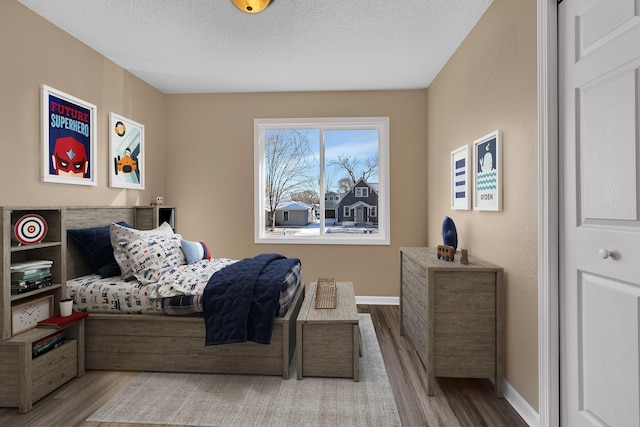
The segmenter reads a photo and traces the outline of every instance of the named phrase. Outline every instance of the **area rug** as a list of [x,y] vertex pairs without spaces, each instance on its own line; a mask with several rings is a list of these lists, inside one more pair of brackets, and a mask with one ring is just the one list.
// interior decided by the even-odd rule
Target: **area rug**
[[360,360],[360,382],[342,378],[316,378],[306,377],[302,380],[296,380],[295,355],[289,380],[266,376],[161,373],[142,373],[91,416],[87,422],[204,426],[401,426],[399,416],[370,315],[360,313],[360,324],[363,348],[363,355]]

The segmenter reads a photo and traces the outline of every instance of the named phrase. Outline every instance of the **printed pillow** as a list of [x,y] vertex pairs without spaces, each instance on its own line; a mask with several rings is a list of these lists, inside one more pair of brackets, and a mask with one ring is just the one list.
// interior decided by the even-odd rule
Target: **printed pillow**
[[182,240],[182,249],[184,253],[186,260],[187,264],[191,264],[200,260],[204,259],[211,260],[211,255],[206,244],[202,241],[198,242],[194,242],[185,240]]
[[113,250],[113,254],[121,272],[123,278],[128,281],[133,275],[132,270],[129,266],[127,257],[124,249],[121,244],[132,241],[149,237],[164,236],[174,235],[174,232],[168,223],[165,222],[157,228],[150,230],[140,230],[132,228],[128,228],[114,223],[110,224],[110,239]]
[[181,248],[181,240],[179,236],[175,235],[169,236],[161,236],[149,237],[122,243],[121,244],[127,258],[133,274],[140,283],[145,285],[158,282],[161,275],[169,269],[185,264],[185,258]]
[[[120,275],[121,271],[114,257],[114,251],[110,239],[110,225],[105,226],[81,229],[67,229],[67,236],[76,244],[87,261],[95,270],[95,272],[104,278]],[[118,222],[117,224],[123,227],[132,228],[125,222]]]

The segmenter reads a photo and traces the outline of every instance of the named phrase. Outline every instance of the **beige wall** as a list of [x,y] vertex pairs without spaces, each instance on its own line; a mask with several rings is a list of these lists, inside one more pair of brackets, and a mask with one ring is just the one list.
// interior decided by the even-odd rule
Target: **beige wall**
[[[214,256],[241,258],[264,252],[277,252],[288,256],[301,258],[303,266],[303,279],[307,282],[323,277],[334,277],[339,280],[353,281],[357,295],[374,296],[399,296],[399,246],[423,246],[427,243],[426,222],[427,197],[426,90],[407,91],[234,94],[171,95],[167,97],[167,202],[180,207],[178,219],[180,233],[191,239],[202,239],[209,243]],[[254,209],[254,151],[253,118],[311,117],[329,117],[334,116],[390,116],[391,246],[299,245],[267,245],[254,243],[253,215]]]
[[[0,169],[0,205],[52,205],[117,205],[148,204],[151,196],[165,193],[165,165],[164,95],[35,14],[14,0],[2,0],[0,4],[0,56],[0,143],[3,165]],[[41,182],[40,89],[42,83],[97,106],[97,186],[71,185]],[[111,111],[145,124],[146,174],[146,191],[139,191],[108,188],[108,116]]]
[[[504,267],[506,283],[506,315],[505,322],[506,356],[506,379],[536,410],[538,402],[537,291],[537,130],[536,45],[536,0],[496,0],[428,89],[428,171],[429,214],[428,219],[428,245],[441,244],[440,227],[445,216],[452,217],[457,225],[460,248],[468,248],[469,253]],[[481,137],[497,129],[503,132],[503,212],[455,211],[450,209],[450,155],[452,151]]]
[[[445,214],[455,218],[461,246],[469,249],[471,253],[504,266],[507,287],[506,322],[506,378],[531,405],[537,408],[537,249],[535,23],[535,0],[495,0],[489,10],[428,90],[308,93],[163,95],[13,0],[0,2],[0,52],[3,66],[0,70],[0,148],[4,162],[0,172],[0,205],[146,205],[151,195],[164,195],[167,204],[178,206],[178,229],[186,238],[206,240],[215,256],[238,258],[265,252],[277,252],[301,258],[306,282],[324,275],[354,281],[358,296],[398,296],[399,246],[436,245],[441,242],[440,227]],[[325,117],[330,116],[390,116],[391,246],[257,245],[253,243],[253,118],[258,117]],[[46,84],[98,106],[98,183],[97,187],[44,183],[40,179],[40,84]],[[449,207],[450,152],[495,129],[504,131],[504,212],[452,211]],[[113,111],[146,125],[146,191],[139,191],[108,188],[108,113]]]

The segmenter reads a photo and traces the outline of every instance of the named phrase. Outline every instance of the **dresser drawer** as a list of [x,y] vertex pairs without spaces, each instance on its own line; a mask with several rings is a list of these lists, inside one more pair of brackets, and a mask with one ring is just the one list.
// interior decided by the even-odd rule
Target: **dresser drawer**
[[418,282],[426,285],[427,282],[426,271],[425,267],[421,265],[415,260],[406,256],[402,256],[402,264],[403,274],[411,273],[416,278]]
[[32,401],[36,401],[43,397],[63,384],[77,376],[77,340],[73,339],[67,341],[62,345],[34,359],[32,365]]

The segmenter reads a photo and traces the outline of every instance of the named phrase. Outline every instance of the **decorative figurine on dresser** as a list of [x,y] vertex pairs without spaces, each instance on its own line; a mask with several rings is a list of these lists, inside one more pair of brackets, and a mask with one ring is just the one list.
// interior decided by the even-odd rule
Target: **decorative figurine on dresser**
[[454,261],[458,243],[457,230],[454,221],[450,217],[446,216],[442,225],[442,229],[443,245],[437,245],[437,258],[446,260],[447,261]]
[[436,387],[435,377],[484,378],[495,378],[495,393],[498,398],[503,398],[503,323],[504,313],[503,268],[465,254],[467,264],[439,259],[437,248],[417,247],[401,247],[400,251],[401,265],[400,314],[400,334],[407,336],[411,339],[427,371],[427,393],[434,396]]

